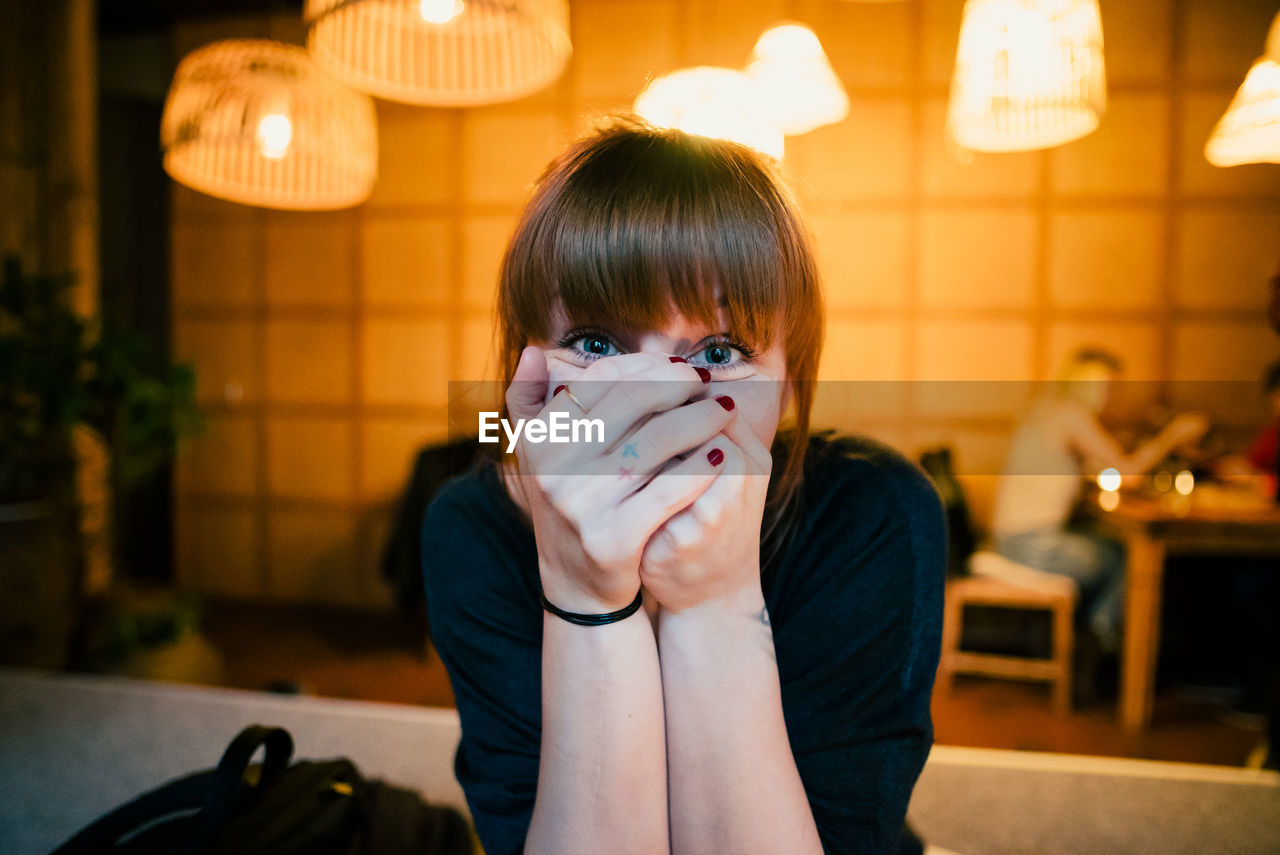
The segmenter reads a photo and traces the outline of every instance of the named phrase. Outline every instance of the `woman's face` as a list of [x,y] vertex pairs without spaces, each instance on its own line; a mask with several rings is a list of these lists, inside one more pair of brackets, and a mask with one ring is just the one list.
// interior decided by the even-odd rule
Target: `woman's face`
[[789,393],[785,356],[780,344],[781,335],[774,335],[774,345],[767,350],[758,351],[737,340],[727,328],[722,310],[715,326],[709,327],[674,313],[671,323],[662,329],[629,329],[607,324],[574,327],[559,311],[551,324],[552,337],[549,341],[535,343],[546,353],[549,369],[548,400],[556,386],[571,383],[596,361],[627,353],[650,352],[683,357],[690,365],[710,371],[711,381],[697,398],[727,395],[734,399],[738,419],[748,425],[767,449],[771,444]]

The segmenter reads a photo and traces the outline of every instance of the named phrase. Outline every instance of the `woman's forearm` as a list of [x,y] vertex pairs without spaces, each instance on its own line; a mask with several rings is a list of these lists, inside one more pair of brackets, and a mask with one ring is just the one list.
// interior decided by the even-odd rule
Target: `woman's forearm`
[[541,750],[536,800],[525,849],[528,855],[590,853],[665,853],[669,851],[662,689],[654,631],[644,609],[624,620],[600,627],[577,626],[548,614],[544,618],[542,662],[542,713]]
[[712,604],[678,613],[660,612],[659,640],[667,731],[667,752],[672,850],[675,855],[737,853],[822,853],[821,844],[786,734],[772,635],[763,601],[756,592],[732,605]]

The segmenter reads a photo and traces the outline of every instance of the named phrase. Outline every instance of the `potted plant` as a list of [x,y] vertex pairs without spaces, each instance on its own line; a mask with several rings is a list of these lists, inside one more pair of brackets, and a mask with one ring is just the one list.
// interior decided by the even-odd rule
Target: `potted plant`
[[78,610],[83,568],[75,478],[77,435],[92,434],[107,448],[110,486],[115,493],[154,470],[175,452],[179,440],[199,425],[194,400],[194,372],[189,366],[174,366],[154,355],[142,339],[85,320],[73,310],[69,297],[74,277],[25,274],[17,258],[5,258],[0,288],[0,663],[58,667],[65,663]]

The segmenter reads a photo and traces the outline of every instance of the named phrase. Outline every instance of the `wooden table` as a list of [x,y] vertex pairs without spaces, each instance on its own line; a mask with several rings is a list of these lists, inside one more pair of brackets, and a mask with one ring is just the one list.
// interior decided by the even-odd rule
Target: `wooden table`
[[1161,603],[1165,557],[1171,553],[1201,553],[1225,555],[1277,556],[1276,569],[1280,573],[1280,507],[1262,501],[1250,502],[1215,489],[1197,488],[1190,497],[1169,496],[1159,500],[1138,494],[1122,493],[1118,506],[1105,512],[1094,502],[1090,504],[1101,528],[1124,540],[1127,547],[1127,583],[1119,715],[1126,730],[1137,733],[1149,727],[1153,706],[1156,657],[1160,637]]

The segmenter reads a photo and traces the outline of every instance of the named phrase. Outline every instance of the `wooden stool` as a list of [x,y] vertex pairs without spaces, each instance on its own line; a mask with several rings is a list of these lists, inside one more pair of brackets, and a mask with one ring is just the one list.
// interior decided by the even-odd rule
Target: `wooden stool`
[[[970,576],[949,579],[946,586],[943,636],[938,681],[944,691],[949,691],[955,674],[962,673],[1053,683],[1053,706],[1059,712],[1069,712],[1071,708],[1073,669],[1074,631],[1073,621],[1078,593],[1076,582],[1067,577],[1042,571],[1013,562],[994,552],[978,551],[970,558]],[[965,605],[1051,611],[1053,626],[1053,646],[1051,659],[964,651],[960,647]]]

